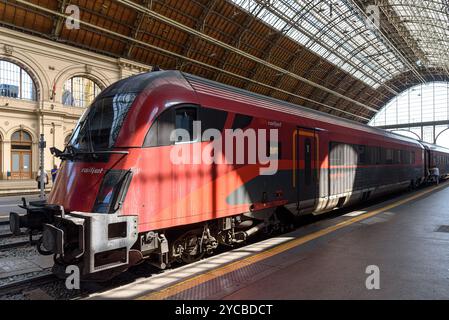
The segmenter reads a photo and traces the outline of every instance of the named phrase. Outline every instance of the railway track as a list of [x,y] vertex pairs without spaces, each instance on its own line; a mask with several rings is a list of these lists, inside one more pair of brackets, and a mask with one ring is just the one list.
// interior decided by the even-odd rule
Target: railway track
[[21,234],[17,235],[12,234],[11,232],[6,232],[8,233],[1,233],[0,235],[0,239],[10,238],[24,236],[28,234],[22,232]]
[[[6,243],[0,243],[0,251],[3,250],[21,247],[28,245],[30,243],[28,239],[23,241],[18,241]],[[12,239],[22,237],[28,235],[26,233],[22,233],[18,235],[16,235],[12,234],[8,229],[8,232],[4,233],[0,233],[0,240],[7,239]]]
[[11,233],[4,233],[0,234],[0,239],[9,238],[15,236]]
[[39,287],[52,282],[60,280],[57,277],[50,273],[44,273],[29,278],[8,283],[0,286],[0,299],[2,296],[20,293],[28,289]]
[[22,247],[29,245],[31,243],[27,240],[25,241],[20,241],[8,243],[2,244],[0,246],[0,251],[10,249]]

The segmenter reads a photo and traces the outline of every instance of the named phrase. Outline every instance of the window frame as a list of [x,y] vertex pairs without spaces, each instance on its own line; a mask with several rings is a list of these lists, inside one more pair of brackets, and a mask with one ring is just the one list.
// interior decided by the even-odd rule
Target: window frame
[[[201,142],[202,133],[201,131],[200,137],[197,137],[197,140],[193,141],[184,142],[168,141],[171,143],[165,144],[159,144],[160,141],[159,136],[159,128],[154,128],[155,125],[159,126],[158,122],[161,118],[161,116],[167,113],[172,113],[173,129],[176,129],[176,110],[180,108],[187,107],[192,107],[196,109],[196,122],[198,119],[199,111],[201,107],[200,105],[191,103],[182,103],[176,105],[165,108],[162,112],[158,113],[154,119],[145,136],[144,140],[142,144],[142,148],[149,148],[162,147],[173,146],[177,144],[183,144],[197,142]],[[157,130],[156,133],[157,134],[155,144],[151,144],[150,134],[152,130]]]
[[[98,97],[103,90],[103,89],[99,83],[99,82],[95,80],[84,75],[74,75],[67,79],[63,84],[63,88],[61,96],[61,101],[63,105],[64,106],[68,107],[83,108],[87,108],[95,101],[96,97]],[[85,79],[92,82],[94,85],[93,89],[94,91],[94,95],[93,99],[89,102],[87,100],[75,99],[73,95],[74,82],[72,81],[76,78],[78,78]],[[64,89],[65,85],[69,82],[70,82],[70,90],[65,91],[69,91],[71,96],[72,100],[70,104],[66,104],[64,101],[64,93],[65,93]],[[80,106],[75,105],[75,101],[83,102],[78,105]],[[96,93],[96,87],[98,87],[98,93]]]
[[[181,104],[174,107],[174,130],[178,130],[176,123],[176,118],[178,110],[183,109],[190,109],[195,110],[195,118],[192,122],[192,134],[194,133],[194,129],[193,122],[198,121],[199,111],[198,113],[199,107],[198,105],[190,104]],[[202,131],[201,133],[200,131],[200,136],[188,141],[184,141],[178,142],[179,141],[174,141],[173,145],[179,145],[193,143],[197,142],[201,142]],[[179,129],[183,129],[185,128],[181,128]]]
[[[38,101],[38,90],[35,79],[31,73],[21,65],[12,61],[5,59],[0,58],[0,62],[4,62],[13,66],[14,67],[18,68],[18,77],[17,96],[5,95],[0,95],[0,96],[5,98],[21,100],[30,101]],[[24,79],[24,74],[30,79],[32,86],[30,94],[32,98],[24,98],[24,88],[27,84]],[[8,81],[8,72],[13,73],[14,71],[7,68],[3,70],[5,73],[5,80]],[[4,85],[11,86],[16,86],[15,84],[7,83],[3,83]],[[8,90],[9,91],[11,89],[0,89],[0,92]]]

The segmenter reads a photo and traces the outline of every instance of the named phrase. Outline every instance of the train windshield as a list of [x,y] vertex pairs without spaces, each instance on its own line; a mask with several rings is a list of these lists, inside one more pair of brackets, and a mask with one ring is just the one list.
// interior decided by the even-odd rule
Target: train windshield
[[121,127],[130,107],[136,98],[137,93],[118,93],[112,96],[101,96],[96,99],[80,120],[74,132],[68,145],[76,150],[87,151],[91,152],[111,149],[114,145]]

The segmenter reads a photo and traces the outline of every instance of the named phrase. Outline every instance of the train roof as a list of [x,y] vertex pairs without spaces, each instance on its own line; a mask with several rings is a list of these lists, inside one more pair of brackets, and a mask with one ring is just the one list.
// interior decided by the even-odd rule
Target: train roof
[[437,151],[445,153],[449,153],[449,149],[438,145],[422,141],[419,142],[424,146],[429,148],[430,150]]
[[[329,123],[335,124],[346,127],[350,127],[357,130],[363,131],[382,136],[400,140],[406,142],[412,143],[416,145],[421,145],[418,140],[382,129],[369,126],[352,120],[346,119],[298,105],[274,98],[255,93],[231,86],[203,78],[190,74],[182,72],[187,81],[188,81],[196,91],[199,86],[197,84],[207,85],[219,89],[234,93],[237,93],[253,99],[283,106],[288,108],[290,114],[298,115]],[[260,107],[264,107],[261,103],[256,105]]]
[[270,110],[270,105],[276,105],[284,107],[282,111],[291,114],[314,119],[315,120],[352,128],[358,130],[418,145],[422,146],[426,145],[431,149],[449,153],[449,149],[432,144],[427,143],[395,133],[378,128],[369,126],[355,121],[339,117],[274,98],[255,93],[228,85],[176,70],[163,70],[138,74],[118,81],[102,91],[97,98],[114,95],[118,92],[141,92],[152,82],[156,79],[167,78],[174,76],[183,78],[189,83],[191,88],[195,91],[201,91],[204,86],[235,94],[257,101],[256,106]]

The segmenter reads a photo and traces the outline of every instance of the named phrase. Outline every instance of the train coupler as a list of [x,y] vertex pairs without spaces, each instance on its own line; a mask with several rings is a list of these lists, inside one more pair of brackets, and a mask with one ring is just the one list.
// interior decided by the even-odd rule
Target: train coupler
[[43,231],[44,224],[53,222],[55,216],[63,214],[63,209],[61,206],[48,204],[44,201],[40,201],[30,202],[28,205],[24,197],[22,200],[23,204],[18,206],[26,210],[26,214],[21,214],[14,212],[10,212],[9,223],[10,221],[10,230],[13,235],[21,235],[21,228],[27,228],[31,234],[36,231]]
[[126,268],[131,265],[138,263],[142,259],[141,254],[132,248],[137,239],[137,216],[97,213],[72,212],[56,218],[52,224],[48,223],[44,225],[42,241],[43,247],[49,252],[55,254],[63,265],[77,265],[81,270],[81,275],[88,275],[118,268]]

